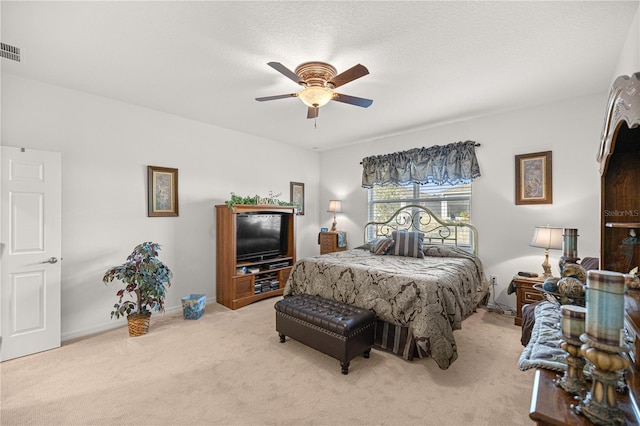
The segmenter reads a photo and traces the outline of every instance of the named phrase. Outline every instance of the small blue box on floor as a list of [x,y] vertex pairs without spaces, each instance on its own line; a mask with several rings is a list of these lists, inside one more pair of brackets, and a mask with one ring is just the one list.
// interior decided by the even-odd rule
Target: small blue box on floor
[[202,294],[191,294],[182,298],[182,303],[184,319],[196,320],[200,318],[204,311],[206,303],[206,295]]

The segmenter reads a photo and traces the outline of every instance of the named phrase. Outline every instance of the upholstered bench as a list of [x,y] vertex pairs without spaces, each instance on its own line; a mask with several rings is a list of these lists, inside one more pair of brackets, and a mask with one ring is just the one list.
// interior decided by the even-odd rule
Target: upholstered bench
[[348,370],[351,360],[360,354],[368,358],[374,342],[375,322],[375,316],[371,311],[342,303],[307,294],[286,297],[275,304],[276,316],[276,330],[279,334],[281,343],[285,342],[287,336],[339,360],[342,367],[342,374],[348,374]]

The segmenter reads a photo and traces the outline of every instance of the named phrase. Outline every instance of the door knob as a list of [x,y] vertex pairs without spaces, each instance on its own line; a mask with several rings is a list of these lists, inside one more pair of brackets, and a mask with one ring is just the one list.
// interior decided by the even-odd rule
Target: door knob
[[40,262],[42,264],[47,263],[54,264],[58,262],[58,259],[55,257],[50,257],[50,258],[44,261]]

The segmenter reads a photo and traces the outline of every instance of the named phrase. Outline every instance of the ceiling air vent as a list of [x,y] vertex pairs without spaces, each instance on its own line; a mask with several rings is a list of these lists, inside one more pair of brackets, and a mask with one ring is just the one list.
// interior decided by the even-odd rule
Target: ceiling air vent
[[20,62],[20,48],[4,43],[0,43],[0,57],[1,57]]

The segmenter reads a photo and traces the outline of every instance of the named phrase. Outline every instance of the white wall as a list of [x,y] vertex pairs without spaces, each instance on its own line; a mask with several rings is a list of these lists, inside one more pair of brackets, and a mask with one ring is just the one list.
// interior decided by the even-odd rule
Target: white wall
[[[361,179],[360,161],[366,156],[389,153],[424,146],[441,145],[471,139],[480,143],[477,153],[482,176],[473,182],[471,221],[479,230],[479,253],[485,267],[486,275],[498,275],[497,301],[515,308],[515,295],[507,295],[507,287],[513,275],[522,270],[542,273],[543,250],[528,246],[535,225],[547,225],[579,229],[578,252],[580,257],[599,256],[599,176],[596,157],[606,104],[607,94],[603,93],[554,104],[460,122],[321,153],[320,164],[320,207],[324,206],[329,198],[343,199],[344,213],[338,217],[339,227],[349,232],[350,247],[361,243],[363,236],[362,225],[367,221],[366,190],[360,187]],[[515,155],[552,150],[553,192],[553,205],[515,206]],[[563,252],[551,250],[550,258],[553,270],[558,275],[558,260]],[[325,224],[331,221],[330,214],[320,218]]]
[[632,75],[633,73],[640,72],[640,10],[637,10],[626,40],[624,44],[621,48],[621,52],[612,79],[612,83],[619,75]]
[[[108,267],[122,263],[137,243],[150,240],[162,244],[160,257],[174,272],[173,286],[169,289],[166,302],[167,310],[181,310],[181,298],[190,293],[206,293],[211,304],[215,299],[215,233],[214,206],[228,199],[232,191],[241,196],[282,192],[281,200],[289,200],[289,181],[305,182],[306,214],[298,217],[297,251],[299,257],[317,254],[319,153],[219,128],[124,103],[9,75],[2,74],[2,145],[62,152],[63,205],[62,332],[63,341],[120,324],[109,319],[117,288],[115,284],[106,287],[100,279]],[[179,168],[179,217],[149,218],[146,211],[146,165]]]

